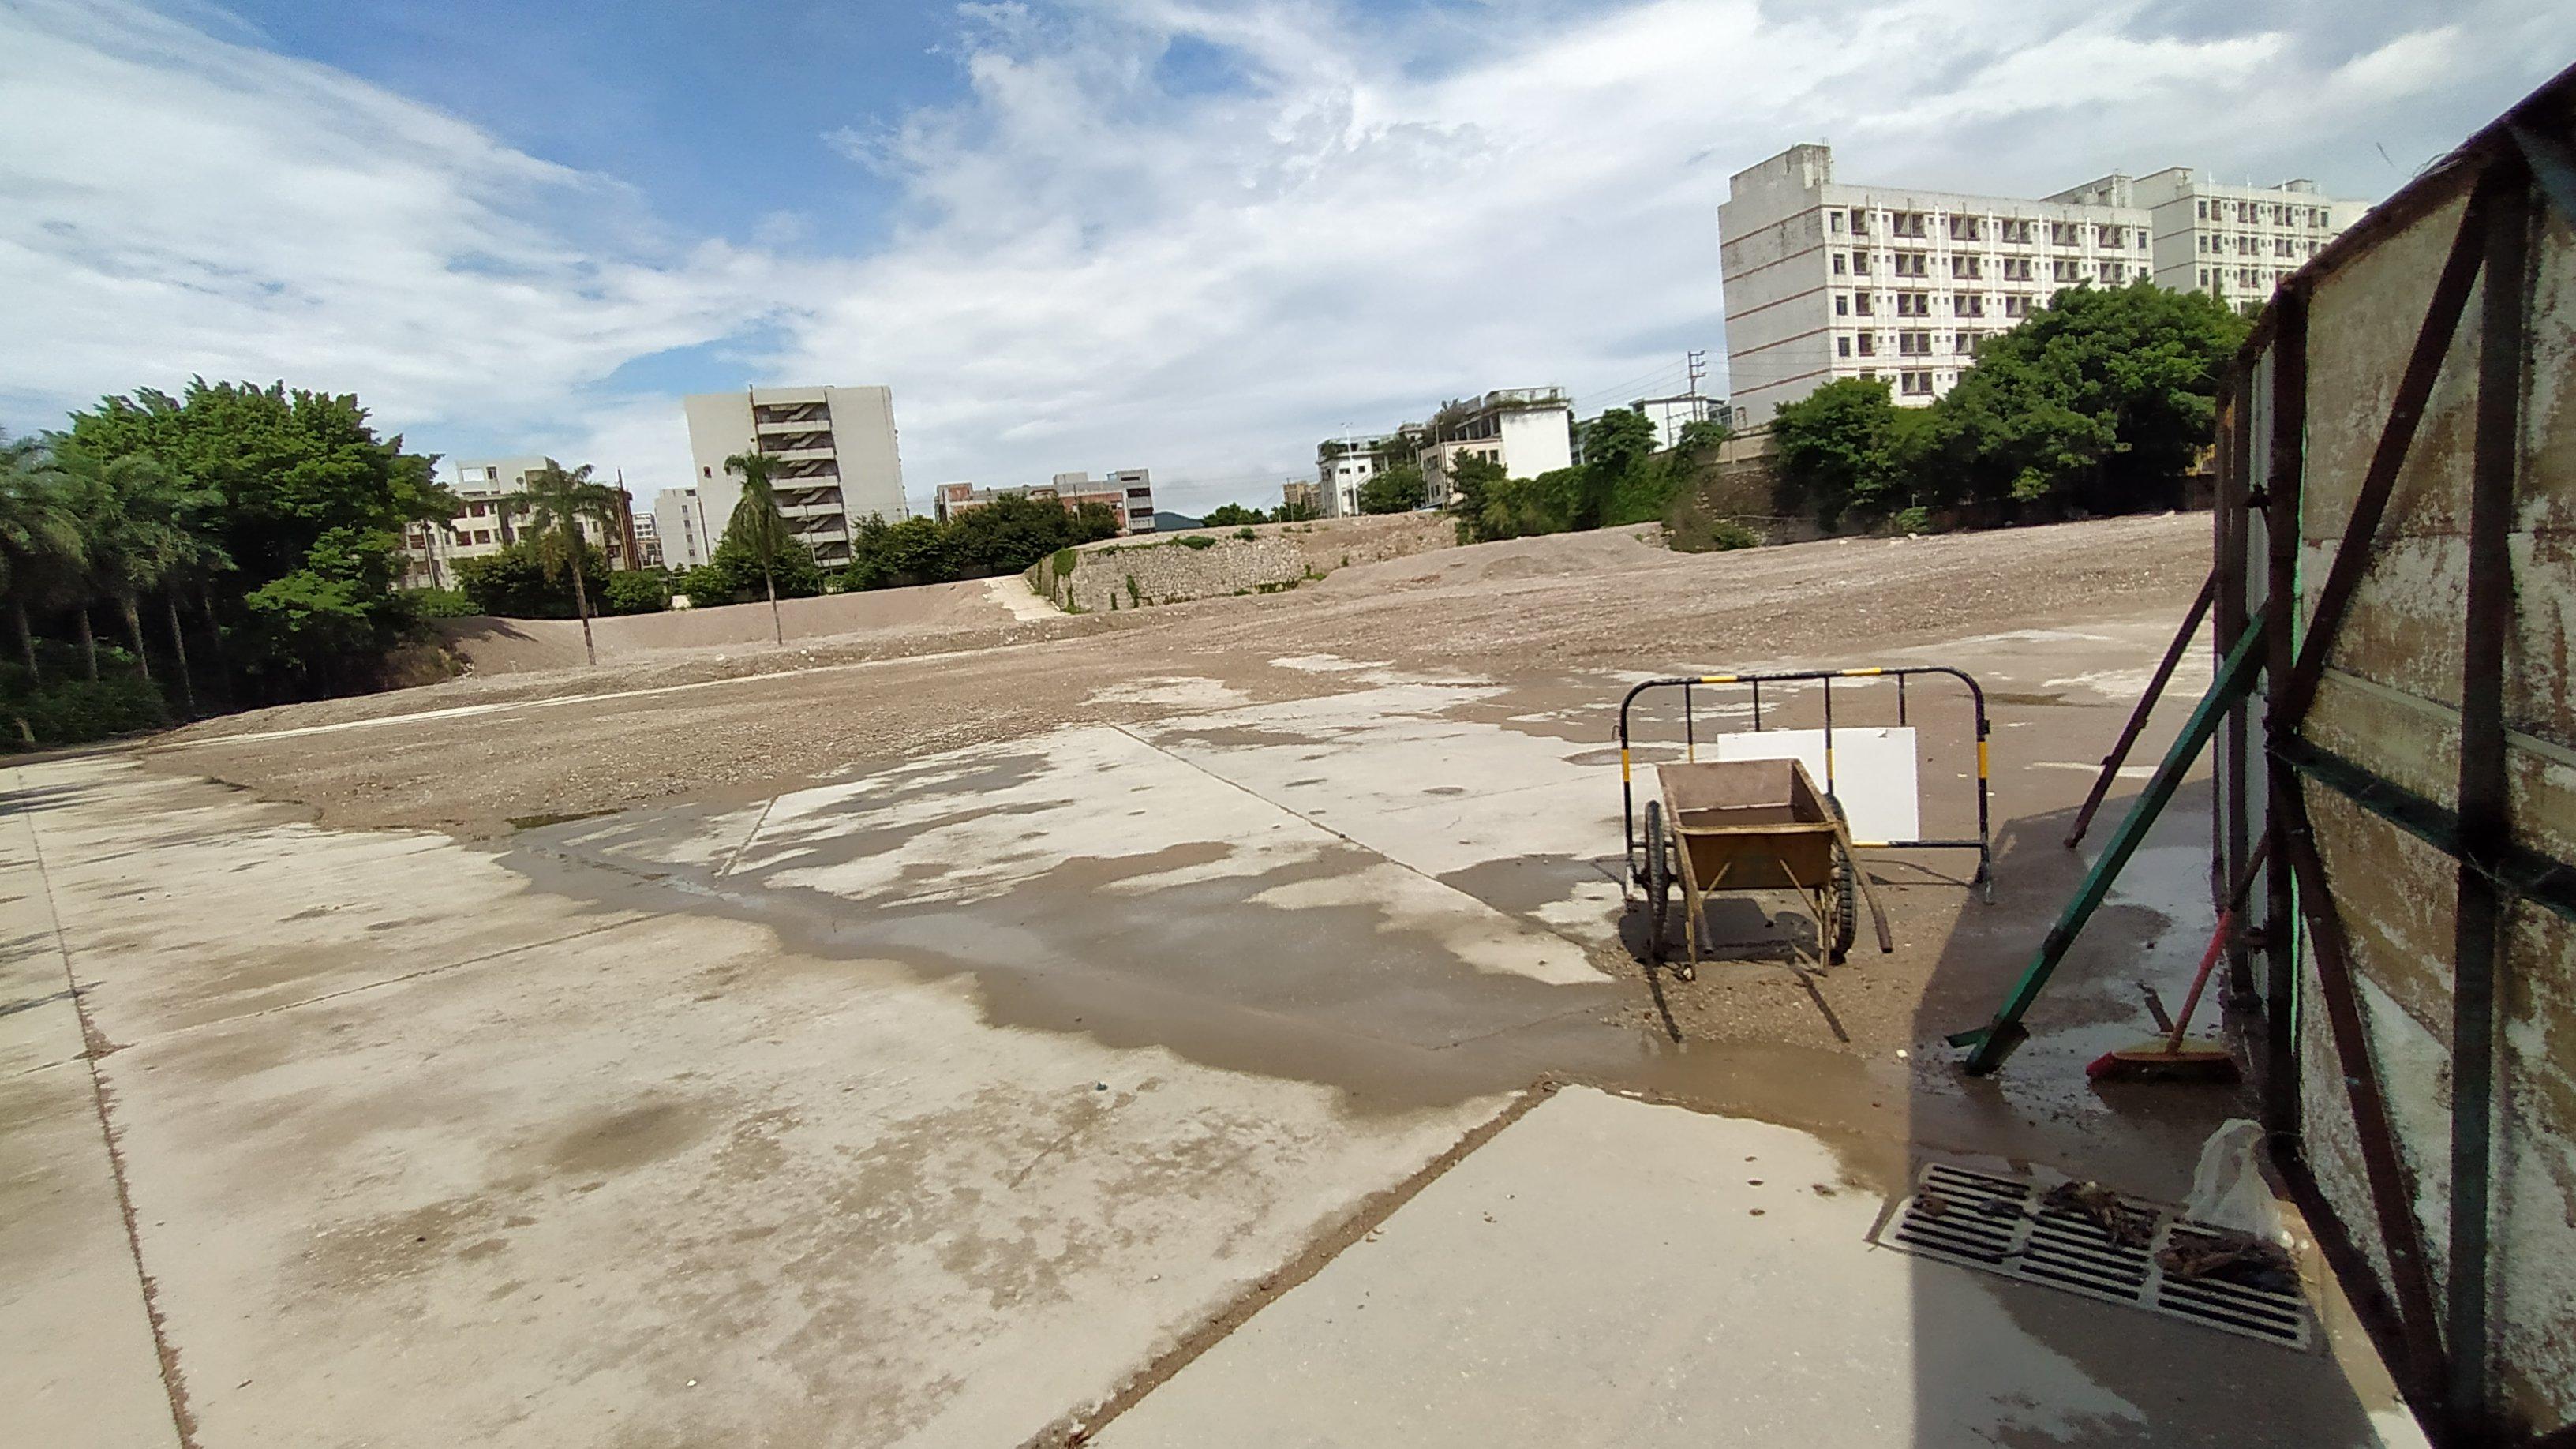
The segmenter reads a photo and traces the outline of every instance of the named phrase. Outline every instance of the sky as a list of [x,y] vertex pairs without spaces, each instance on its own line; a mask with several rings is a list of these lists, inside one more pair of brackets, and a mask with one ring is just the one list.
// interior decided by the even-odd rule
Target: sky
[[944,481],[1017,485],[1069,470],[1152,469],[1163,507],[1276,503],[1281,479],[1311,476],[1316,441],[1424,416],[1443,400],[1501,387],[1564,385],[1583,412],[1681,388],[1687,351],[1711,353],[1710,391],[1725,390],[1716,215],[1729,175],[1801,141],[1833,145],[1837,179],[2038,196],[2110,172],[2194,165],[2231,180],[2313,177],[2331,194],[2376,200],[2576,57],[2576,8],[2558,0],[2470,0],[2464,4],[1919,0],[1205,4],[1173,0],[918,5],[776,0],[500,4],[497,0],[0,0],[0,428],[32,433],[106,394],[183,386],[192,374],[353,393],[412,448],[457,458],[544,452],[650,495],[690,472],[679,395],[756,384],[890,385],[912,505]]

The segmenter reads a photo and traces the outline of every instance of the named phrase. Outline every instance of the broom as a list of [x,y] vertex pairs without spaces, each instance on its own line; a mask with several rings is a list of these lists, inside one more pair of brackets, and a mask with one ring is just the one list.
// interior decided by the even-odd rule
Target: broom
[[2186,1032],[2210,977],[2232,934],[2236,913],[2269,851],[2270,839],[2268,833],[2252,852],[2229,899],[2222,905],[2211,940],[2169,1033],[2132,1047],[2108,1051],[2087,1065],[2086,1076],[2093,1081],[2190,1081],[2233,1083],[2239,1076],[2233,1056],[2223,1045],[2206,1042],[2186,1043]]

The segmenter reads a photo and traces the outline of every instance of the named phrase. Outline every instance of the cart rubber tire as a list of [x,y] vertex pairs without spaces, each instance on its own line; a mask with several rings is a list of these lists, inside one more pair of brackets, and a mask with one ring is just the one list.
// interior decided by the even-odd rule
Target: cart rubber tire
[[[1829,965],[1843,965],[1856,938],[1858,912],[1856,862],[1838,841],[1834,847],[1828,892],[1832,930],[1826,943],[1826,960]],[[1827,803],[1838,822],[1846,820],[1840,802],[1829,796]]]
[[1670,897],[1673,883],[1670,873],[1660,801],[1650,800],[1645,807],[1644,818],[1648,928],[1646,959],[1650,967],[1663,962],[1670,909]]

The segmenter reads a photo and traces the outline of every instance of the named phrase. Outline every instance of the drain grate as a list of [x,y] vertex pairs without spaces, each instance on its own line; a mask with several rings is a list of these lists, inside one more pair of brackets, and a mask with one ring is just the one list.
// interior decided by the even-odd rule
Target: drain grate
[[2237,1284],[2213,1278],[2184,1279],[2167,1275],[2156,1256],[2164,1247],[2223,1243],[2224,1233],[2180,1218],[2170,1209],[2123,1196],[2105,1207],[2122,1225],[2117,1237],[2087,1213],[2046,1206],[2040,1185],[1937,1163],[1926,1166],[1909,1196],[1877,1237],[1881,1245],[2099,1299],[2143,1308],[2230,1333],[2304,1349],[2311,1343],[2311,1319],[2300,1293]]

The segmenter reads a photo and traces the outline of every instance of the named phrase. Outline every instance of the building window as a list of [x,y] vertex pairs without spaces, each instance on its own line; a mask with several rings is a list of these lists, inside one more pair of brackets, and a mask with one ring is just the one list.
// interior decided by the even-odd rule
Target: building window
[[1924,278],[1929,276],[1928,255],[1918,252],[1907,253],[1901,252],[1893,256],[1893,271],[1896,276]]
[[2197,204],[2197,214],[2199,219],[2204,220],[2210,219],[2209,202],[2205,199],[2200,199]]
[[1832,259],[1832,269],[1834,274],[1841,275],[1846,274],[1846,256],[1840,252],[1835,252]]
[[1873,315],[1873,293],[1862,292],[1853,295],[1853,310],[1857,315],[1866,316]]
[[2010,244],[2030,244],[2032,240],[2032,224],[2026,220],[2005,220],[2000,225],[2000,241]]
[[1848,357],[1852,355],[1851,339],[1846,336],[1836,338],[1837,356]]
[[1956,334],[1954,350],[1962,354],[1973,354],[1977,335],[1973,332],[1962,331]]
[[2210,284],[2210,269],[2203,267],[2198,269],[2199,286],[2205,287]]
[[1982,259],[1975,256],[1953,256],[1951,270],[1953,278],[1978,278],[1982,276]]
[[1828,213],[1830,231],[1836,234],[1844,232],[1844,213],[1837,210]]
[[1868,254],[1864,251],[1852,251],[1851,256],[1851,265],[1854,272],[1860,274],[1866,274],[1869,270],[1869,263]]
[[1922,294],[1899,293],[1895,299],[1897,316],[1929,316],[1929,296]]
[[1953,215],[1949,221],[1949,235],[1953,240],[1974,241],[1981,239],[1980,223],[1978,218],[1967,216]]
[[1847,316],[1850,312],[1850,299],[1845,295],[1837,294],[1834,299],[1834,308],[1836,316]]
[[2050,226],[2050,244],[2057,246],[2076,246],[2079,241],[2079,229],[2075,224],[2052,222]]
[[1905,331],[1899,333],[1899,354],[1907,356],[1928,356],[1931,351],[1931,333],[1920,331]]
[[1902,391],[1907,395],[1917,396],[1928,395],[1932,390],[1931,374],[1927,371],[1907,371],[1900,374]]
[[1865,332],[1858,334],[1857,349],[1860,356],[1875,356],[1874,334]]
[[2028,315],[2029,297],[2017,295],[2007,295],[2002,300],[2003,315],[2009,318],[2020,318]]
[[2031,259],[2024,257],[2013,257],[2002,260],[2002,275],[2006,280],[2031,281],[2033,274]]
[[1954,294],[1952,301],[1953,315],[1967,317],[1980,317],[1984,315],[1983,296],[1979,294]]

